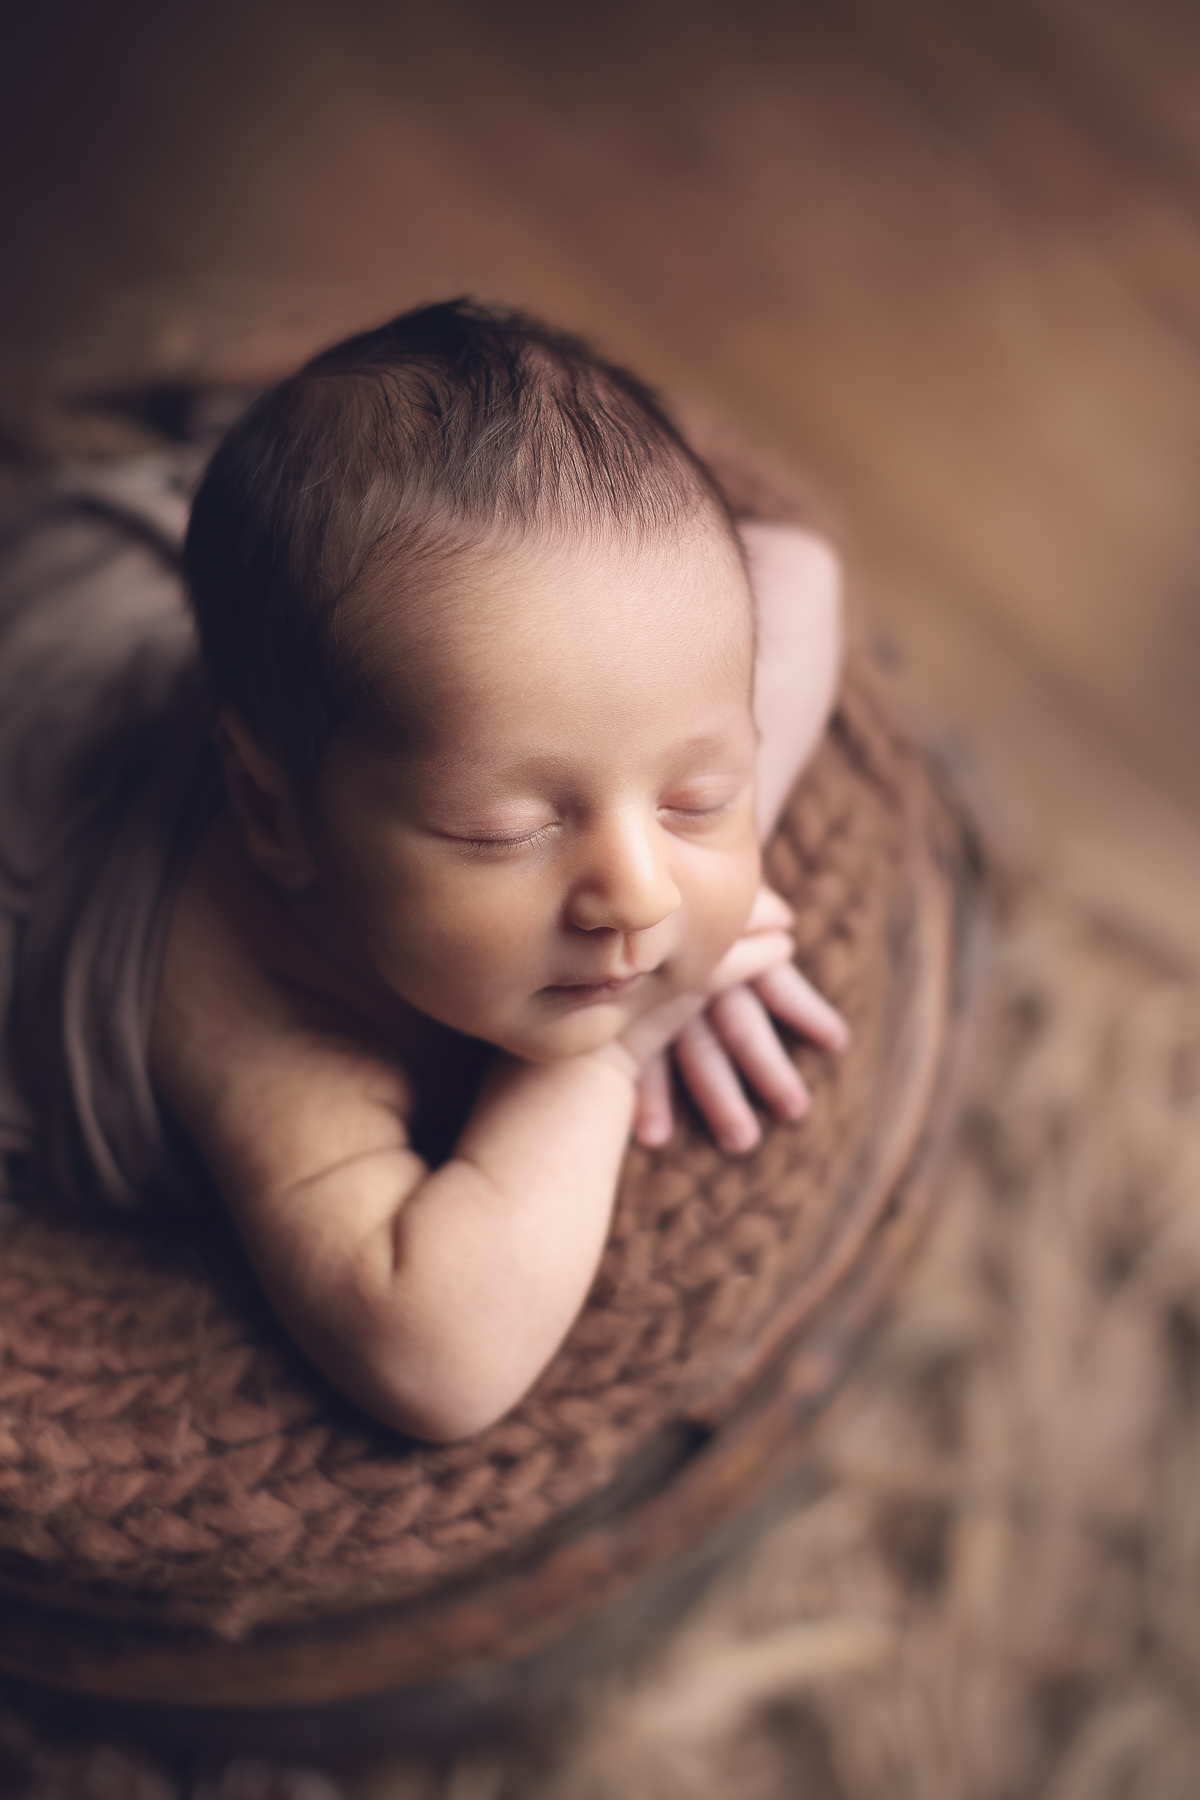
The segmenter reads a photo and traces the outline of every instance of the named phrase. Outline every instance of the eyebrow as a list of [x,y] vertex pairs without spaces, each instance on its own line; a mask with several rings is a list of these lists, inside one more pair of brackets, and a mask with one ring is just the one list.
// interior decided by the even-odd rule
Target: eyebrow
[[[696,734],[666,748],[663,752],[663,762],[684,761],[718,753],[727,748],[734,733],[730,732],[706,732]],[[501,772],[509,776],[539,773],[554,773],[565,772],[571,768],[573,759],[569,753],[546,753],[532,756],[526,759],[506,765]],[[757,732],[751,719],[753,735],[757,740]]]
[[[503,764],[480,765],[475,761],[462,773],[473,785],[490,775],[503,782],[529,778],[533,779],[558,778],[570,773],[574,760],[570,752],[548,751]],[[724,731],[700,731],[664,749],[662,758],[665,763],[684,762],[724,751],[736,733],[732,727]],[[366,739],[375,751],[405,760],[432,773],[438,765],[454,779],[462,768],[461,763],[456,770],[457,746],[450,750],[448,764],[422,753],[413,746],[381,742],[381,733],[369,733]],[[760,735],[751,713],[749,721],[751,739],[756,746]]]

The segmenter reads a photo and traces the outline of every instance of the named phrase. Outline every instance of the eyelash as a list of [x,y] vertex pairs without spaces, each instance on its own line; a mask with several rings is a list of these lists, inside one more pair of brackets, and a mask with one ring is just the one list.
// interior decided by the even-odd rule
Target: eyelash
[[462,840],[466,849],[471,852],[486,852],[490,850],[511,849],[532,846],[545,840],[549,835],[549,828],[540,828],[532,832],[518,837],[506,838],[493,838],[477,840]]
[[[544,827],[518,837],[471,840],[467,839],[461,840],[468,851],[474,853],[485,853],[492,850],[506,850],[531,847],[544,841],[549,837],[552,828]],[[693,808],[668,807],[661,810],[686,819],[698,819],[716,816],[729,810],[729,803],[723,802],[711,807]]]

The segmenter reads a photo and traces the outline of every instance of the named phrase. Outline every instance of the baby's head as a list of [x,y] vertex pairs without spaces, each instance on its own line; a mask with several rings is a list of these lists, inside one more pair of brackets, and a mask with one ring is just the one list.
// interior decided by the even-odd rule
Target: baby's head
[[453,303],[424,309],[331,350],[257,401],[218,451],[195,501],[186,564],[205,659],[219,703],[231,801],[248,855],[272,881],[300,893],[325,934],[404,999],[442,1022],[531,1058],[569,1054],[608,1041],[634,1016],[701,981],[743,925],[759,875],[753,816],[752,609],[740,546],[718,487],[639,382],[530,321]]

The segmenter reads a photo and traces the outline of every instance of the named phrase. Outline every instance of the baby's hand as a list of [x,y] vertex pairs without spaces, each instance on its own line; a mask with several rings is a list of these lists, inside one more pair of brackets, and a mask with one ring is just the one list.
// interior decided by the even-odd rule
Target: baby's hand
[[[791,964],[792,939],[784,938],[789,948],[758,973],[730,978],[731,958],[778,943],[792,923],[793,913],[781,897],[763,886],[759,891],[744,934],[713,976],[716,994],[703,1014],[692,1013],[670,1042],[683,1079],[718,1143],[726,1150],[740,1153],[754,1148],[761,1135],[737,1071],[780,1118],[796,1119],[808,1110],[809,1094],[776,1032],[771,1015],[830,1051],[843,1050],[850,1034],[844,1021]],[[645,1062],[640,1080],[634,1137],[651,1148],[667,1141],[673,1128],[668,1057],[664,1048]]]
[[639,1079],[648,1065],[694,1023],[715,998],[738,984],[756,980],[781,965],[788,965],[796,947],[790,932],[792,913],[777,896],[760,887],[744,930],[709,976],[704,989],[676,995],[635,1020],[618,1037],[611,1049],[619,1060]]

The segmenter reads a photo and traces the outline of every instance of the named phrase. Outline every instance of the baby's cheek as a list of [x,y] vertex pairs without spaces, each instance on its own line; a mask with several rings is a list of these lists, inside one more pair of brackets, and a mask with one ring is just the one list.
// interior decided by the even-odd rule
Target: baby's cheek
[[755,838],[745,844],[737,855],[730,857],[722,886],[724,898],[723,925],[728,934],[727,947],[744,932],[761,880],[761,855]]
[[700,909],[696,939],[705,974],[721,959],[745,929],[760,879],[760,865],[757,848],[753,846],[738,855],[722,859],[719,867],[708,870],[698,886]]
[[429,991],[455,996],[472,1014],[508,1004],[515,989],[538,988],[551,979],[558,965],[546,945],[554,946],[554,931],[546,925],[536,896],[481,892],[464,884],[460,889],[449,886],[421,908],[418,934],[422,952],[418,974]]

